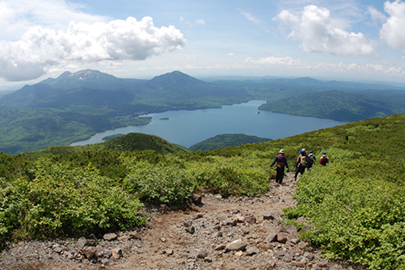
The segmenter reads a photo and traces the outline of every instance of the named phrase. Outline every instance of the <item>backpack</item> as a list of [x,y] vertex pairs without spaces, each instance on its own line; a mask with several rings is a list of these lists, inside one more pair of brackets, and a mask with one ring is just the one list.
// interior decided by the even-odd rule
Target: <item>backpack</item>
[[300,156],[300,165],[304,167],[306,167],[307,163],[306,156]]
[[310,164],[313,164],[315,161],[315,156],[312,154],[309,155]]
[[326,165],[327,161],[328,163],[328,158],[325,156],[323,156],[320,160],[320,164],[322,165]]

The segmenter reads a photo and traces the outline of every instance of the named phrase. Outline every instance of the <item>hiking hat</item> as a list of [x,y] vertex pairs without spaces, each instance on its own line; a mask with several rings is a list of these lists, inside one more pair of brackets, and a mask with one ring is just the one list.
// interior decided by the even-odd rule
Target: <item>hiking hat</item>
[[312,153],[314,151],[311,150],[308,152]]
[[323,152],[324,155],[326,155],[326,152]]
[[284,154],[284,149],[280,149],[279,153],[282,154]]
[[300,150],[300,152],[301,154],[305,152],[304,150]]

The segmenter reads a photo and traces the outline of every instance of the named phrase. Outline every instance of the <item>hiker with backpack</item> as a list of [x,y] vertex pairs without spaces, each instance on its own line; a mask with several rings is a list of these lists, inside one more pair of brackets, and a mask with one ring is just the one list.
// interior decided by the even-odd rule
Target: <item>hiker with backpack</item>
[[301,176],[305,171],[305,167],[306,169],[308,162],[309,164],[309,159],[306,154],[304,150],[301,150],[299,155],[296,161],[296,166],[295,181],[297,181],[297,177],[300,172]]
[[320,164],[324,166],[328,163],[329,163],[329,159],[326,155],[326,152],[323,152],[323,155],[320,160]]
[[280,184],[281,185],[283,180],[284,174],[284,170],[286,166],[288,171],[289,169],[286,157],[284,155],[284,150],[282,149],[280,149],[279,153],[275,158],[273,162],[271,163],[270,167],[272,167],[275,163],[276,165],[276,173],[277,171],[276,178],[276,183]]
[[309,171],[311,167],[315,164],[316,160],[315,154],[314,156],[312,149],[311,151],[310,149],[308,157],[309,158],[309,162],[307,168],[308,172]]

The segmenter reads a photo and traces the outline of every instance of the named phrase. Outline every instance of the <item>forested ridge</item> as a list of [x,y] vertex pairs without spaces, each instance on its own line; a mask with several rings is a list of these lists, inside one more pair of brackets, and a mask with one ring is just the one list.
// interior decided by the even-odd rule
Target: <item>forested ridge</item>
[[150,119],[141,116],[149,113],[173,110],[188,110],[219,107],[254,100],[266,100],[267,104],[262,105],[259,109],[290,114],[324,118],[347,122],[352,122],[395,114],[405,113],[405,92],[403,88],[385,85],[368,84],[332,81],[323,82],[310,78],[284,79],[280,78],[265,78],[254,80],[221,80],[210,82],[199,80],[181,72],[176,71],[158,76],[150,80],[122,79],[94,70],[85,70],[74,73],[66,72],[55,79],[50,78],[36,84],[25,86],[19,90],[0,97],[0,151],[11,154],[16,154],[57,145],[66,145],[89,138],[97,132],[133,125],[147,125]]
[[143,144],[134,141],[134,137],[145,142],[149,138],[134,135],[118,137],[102,144],[93,149],[67,146],[15,155],[0,154],[0,242],[4,246],[11,241],[71,236],[80,236],[91,233],[121,230],[142,226],[146,219],[137,213],[146,202],[180,205],[189,199],[191,195],[202,191],[235,196],[262,194],[269,190],[269,175],[274,175],[276,171],[268,166],[282,147],[292,168],[300,149],[313,150],[318,159],[325,150],[331,161],[326,167],[316,165],[299,180],[294,196],[298,199],[298,206],[284,211],[290,222],[304,228],[296,219],[301,216],[308,217],[314,229],[302,230],[301,238],[323,249],[324,254],[330,258],[340,258],[366,265],[373,269],[404,269],[405,202],[403,153],[405,149],[405,115],[391,115],[311,132],[268,142],[228,147],[215,150],[191,152],[169,147],[165,155],[152,150],[137,150],[133,148]]

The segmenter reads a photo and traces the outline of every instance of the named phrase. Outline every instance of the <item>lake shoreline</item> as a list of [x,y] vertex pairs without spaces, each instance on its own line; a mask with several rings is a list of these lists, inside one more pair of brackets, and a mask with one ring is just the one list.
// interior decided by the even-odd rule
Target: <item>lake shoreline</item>
[[187,148],[206,139],[222,134],[231,133],[237,133],[262,137],[277,139],[328,127],[345,124],[345,123],[328,119],[292,115],[276,113],[258,109],[260,105],[266,102],[265,100],[251,100],[251,101],[228,105],[224,105],[219,108],[210,108],[191,110],[168,111],[164,112],[147,114],[138,117],[151,117],[149,124],[138,126],[129,126],[98,132],[88,139],[75,142],[69,145],[83,145],[103,142],[101,138],[113,135],[117,133],[126,134],[132,132],[142,133],[159,136],[172,143],[180,145]]

